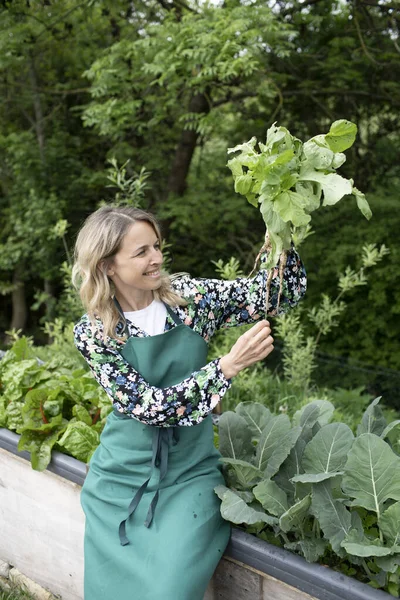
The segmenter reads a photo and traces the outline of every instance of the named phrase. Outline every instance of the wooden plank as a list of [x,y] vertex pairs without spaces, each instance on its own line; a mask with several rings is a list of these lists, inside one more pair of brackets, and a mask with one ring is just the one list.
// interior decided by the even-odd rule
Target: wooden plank
[[263,591],[262,600],[318,600],[312,596],[267,575],[264,575],[262,589]]
[[[231,562],[239,568],[243,568],[248,570],[259,576],[261,579],[261,591],[260,600],[319,600],[312,596],[299,590],[258,570],[230,557],[223,560]],[[252,596],[248,596],[246,600],[252,600]]]
[[262,600],[262,577],[257,573],[253,571],[230,560],[222,559],[215,572],[213,580],[214,586],[214,596],[215,600]]
[[9,563],[40,585],[67,600],[83,600],[83,550],[84,514],[80,505],[80,486],[48,471],[41,473],[33,470],[29,462],[0,448],[0,559]]

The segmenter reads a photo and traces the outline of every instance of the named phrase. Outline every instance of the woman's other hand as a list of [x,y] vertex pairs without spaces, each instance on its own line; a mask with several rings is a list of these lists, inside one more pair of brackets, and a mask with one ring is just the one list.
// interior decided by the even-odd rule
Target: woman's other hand
[[220,359],[220,367],[225,377],[229,379],[235,376],[243,369],[267,357],[274,348],[269,321],[263,320],[256,324],[239,338],[233,346],[229,353]]

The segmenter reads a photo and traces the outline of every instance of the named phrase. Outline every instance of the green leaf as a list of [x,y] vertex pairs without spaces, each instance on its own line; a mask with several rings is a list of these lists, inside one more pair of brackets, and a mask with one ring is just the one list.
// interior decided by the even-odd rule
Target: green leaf
[[289,494],[293,494],[295,487],[291,480],[296,475],[300,475],[302,472],[301,465],[301,461],[306,444],[306,441],[300,437],[291,451],[288,457],[284,462],[275,477],[277,484]]
[[[307,445],[303,453],[302,464],[305,474],[293,477],[293,481],[310,482],[316,482],[334,476],[344,465],[346,461],[348,453],[352,445],[354,438],[353,434],[349,427],[343,423],[332,423],[321,428],[314,437]],[[313,477],[308,474],[314,474],[318,477]]]
[[249,461],[254,454],[254,447],[252,443],[252,435],[251,430],[245,419],[235,412],[227,411],[222,414],[219,420],[219,449],[223,457]]
[[391,573],[395,573],[400,565],[400,555],[396,555],[398,556],[377,557],[375,560],[376,565],[380,568],[386,572]]
[[396,428],[400,425],[400,421],[399,419],[393,421],[387,425],[380,435],[381,438],[384,439],[388,436],[391,431]]
[[285,543],[284,546],[287,549],[293,552],[299,553],[304,556],[307,561],[311,563],[316,562],[324,555],[326,548],[328,544],[327,540],[319,538],[312,538],[314,539],[306,538],[308,539],[300,540],[295,542]]
[[19,431],[21,426],[23,426],[22,409],[24,405],[22,402],[12,401],[6,406],[7,426],[10,430]]
[[342,554],[341,545],[342,540],[346,537],[352,526],[350,513],[340,501],[333,499],[331,481],[324,481],[312,486],[312,497],[311,512],[316,517],[325,536],[329,541],[335,553]]
[[258,470],[255,466],[248,462],[237,459],[227,458],[221,458],[220,461],[224,464],[229,465],[233,470],[237,479],[238,484],[243,488],[247,489],[246,488],[254,486],[259,480],[263,478],[262,472]]
[[334,153],[331,149],[326,146],[321,146],[316,143],[312,138],[303,144],[303,153],[302,160],[303,164],[309,165],[312,169],[323,170],[325,171],[330,169],[334,158]]
[[279,444],[275,447],[268,461],[267,467],[265,471],[265,477],[270,478],[274,476],[278,471],[283,462],[285,461],[298,439],[302,431],[302,427],[294,427],[284,434],[281,439]]
[[245,196],[249,193],[253,182],[253,177],[249,174],[245,174],[247,175],[241,175],[235,179],[235,185],[234,187],[236,192]]
[[256,194],[252,193],[248,193],[247,195],[246,193],[246,198],[251,205],[257,208],[258,206],[258,202]]
[[357,428],[357,435],[360,435],[364,433],[372,433],[381,436],[386,426],[386,420],[384,416],[383,412],[379,405],[378,406],[381,397],[377,397],[367,408],[364,413],[361,424]]
[[317,420],[321,427],[329,423],[333,415],[335,408],[332,403],[326,400],[314,400],[311,404],[318,406],[320,409],[320,413]]
[[[241,144],[238,145],[232,148],[228,148],[227,153],[228,151],[228,154],[239,151],[243,153],[241,154],[247,155],[251,155],[255,154],[255,146],[257,142],[257,141],[256,137],[252,137],[248,142]],[[235,157],[239,159],[241,157]]]
[[77,418],[78,421],[81,421],[85,423],[89,426],[93,425],[92,424],[92,418],[86,408],[81,405],[77,404],[76,403],[73,407],[72,411],[73,415]]
[[235,494],[241,498],[242,500],[248,504],[254,501],[254,495],[253,493],[249,491],[239,490],[235,489]]
[[394,545],[400,545],[400,502],[396,502],[393,504],[382,513],[378,520],[379,527],[389,544]]
[[322,426],[328,424],[333,414],[335,409],[331,402],[324,400],[314,400],[303,407],[294,414],[293,419],[293,423],[302,427],[312,427],[317,421]]
[[21,451],[25,450],[31,453],[31,465],[34,470],[42,471],[46,469],[51,459],[51,450],[66,427],[66,419],[65,421],[47,434],[40,431],[26,430],[22,433],[18,443],[18,450]]
[[256,510],[253,508],[249,507],[243,499],[227,487],[221,485],[214,488],[215,492],[222,501],[220,510],[223,518],[235,524],[242,524],[244,523],[249,525],[263,522],[272,525],[277,524],[277,519],[268,515],[264,512]]
[[228,161],[227,165],[230,169],[234,178],[241,177],[243,174],[243,169],[242,164],[238,157],[234,157],[234,158]]
[[[332,163],[332,168],[337,169],[341,166],[343,165],[346,160],[346,158],[345,154],[341,153],[337,152],[339,153],[335,153],[334,156]],[[354,191],[354,186],[353,189]]]
[[305,203],[303,197],[298,193],[291,191],[284,191],[275,198],[274,203],[274,209],[279,215],[284,222],[291,222],[296,226],[301,226],[305,225],[311,221],[311,216],[304,211]]
[[400,478],[393,477],[393,473],[398,473],[400,468],[400,458],[396,456],[387,443],[375,434],[366,433],[355,439],[344,468],[345,472],[342,482],[343,491],[355,500],[351,501],[353,506],[360,506],[377,513],[379,519],[383,504],[387,499],[400,500]]
[[335,173],[331,173],[325,174],[319,171],[303,168],[300,173],[299,181],[309,181],[318,182],[321,186],[323,193],[323,206],[332,205],[336,204],[339,201],[346,195],[352,193],[352,183]]
[[392,548],[383,547],[379,539],[373,540],[368,539],[363,533],[355,529],[351,529],[344,540],[340,544],[349,554],[361,557],[380,556],[387,556],[393,553]]
[[48,400],[43,403],[43,409],[46,415],[53,416],[57,416],[62,410],[62,406],[63,402],[59,400]]
[[353,189],[352,192],[356,199],[357,205],[364,217],[369,220],[371,218],[372,214],[368,201],[366,199],[365,195],[355,187],[353,185]]
[[294,529],[301,529],[305,520],[308,515],[309,509],[311,502],[311,496],[307,494],[303,499],[292,506],[284,513],[281,516],[279,520],[279,524],[282,530],[286,533]]
[[263,217],[264,221],[268,226],[268,230],[269,232],[277,234],[284,230],[286,226],[285,222],[279,215],[276,211],[275,208],[274,202],[268,197],[266,193],[262,193],[260,197],[260,210]]
[[299,425],[303,428],[304,427],[312,427],[317,421],[320,414],[320,407],[316,403],[312,402],[304,406],[299,410],[295,412],[292,420],[294,425]]
[[326,134],[325,139],[331,149],[335,152],[342,152],[351,147],[355,140],[357,133],[357,126],[352,122],[345,120],[339,120],[334,122],[331,126],[328,134]]
[[0,397],[0,427],[7,427],[7,418],[6,405],[6,401],[4,397]]
[[[287,129],[281,126],[277,127],[275,123],[267,130],[266,143],[265,149],[274,147],[274,145],[282,143],[285,139],[287,135],[288,131]],[[262,149],[261,145],[260,146]]]
[[334,472],[314,473],[304,473],[293,477],[291,481],[295,483],[317,483],[322,482],[335,477],[338,475],[343,475],[343,471],[332,471]]
[[305,199],[304,209],[309,213],[310,213],[318,209],[321,205],[321,201],[322,189],[320,184],[316,182],[310,181],[297,181],[295,185],[295,191]]
[[291,428],[289,417],[286,415],[278,415],[271,418],[264,429],[259,441],[256,451],[255,464],[257,468],[264,472],[268,466],[268,462],[276,448],[278,447],[282,438]]
[[42,370],[36,359],[29,359],[18,362],[10,362],[2,374],[2,384],[7,392],[7,402],[22,400],[26,393],[33,385],[33,381],[36,375],[41,374]]
[[99,443],[99,434],[85,423],[80,421],[75,422],[70,422],[63,436],[57,443],[80,461],[88,462]]
[[268,512],[278,517],[279,517],[289,509],[286,493],[273,481],[269,480],[264,480],[257,485],[252,491],[257,499]]
[[271,417],[271,412],[267,407],[257,402],[241,402],[236,406],[235,410],[237,414],[244,418],[251,431],[253,438],[259,439],[263,431]]
[[21,433],[28,430],[37,431],[49,431],[59,426],[62,421],[62,415],[60,412],[55,416],[48,415],[46,416],[44,412],[44,405],[46,402],[50,391],[46,388],[38,388],[29,391],[25,398],[25,403],[21,409],[21,413],[23,420],[23,424],[18,428],[18,432]]

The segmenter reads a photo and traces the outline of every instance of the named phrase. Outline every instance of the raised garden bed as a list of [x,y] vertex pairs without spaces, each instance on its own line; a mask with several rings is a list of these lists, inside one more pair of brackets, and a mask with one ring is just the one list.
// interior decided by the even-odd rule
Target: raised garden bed
[[[11,431],[0,428],[0,559],[12,564],[41,585],[66,600],[83,600],[83,542],[84,516],[79,503],[80,489],[86,475],[86,464],[56,451],[47,470],[43,472],[34,471],[29,462],[29,453],[17,451],[19,436]],[[307,563],[303,558],[268,543],[233,527],[231,541],[208,589],[204,600],[270,600],[382,600],[389,600],[392,596],[320,565]]]

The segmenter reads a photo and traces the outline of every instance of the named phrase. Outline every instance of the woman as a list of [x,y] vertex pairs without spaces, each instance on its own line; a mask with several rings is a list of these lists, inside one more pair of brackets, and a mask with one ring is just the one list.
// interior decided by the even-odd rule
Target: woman
[[[74,281],[79,283],[81,297],[87,312],[75,327],[76,345],[113,402],[113,412],[109,415],[98,446],[91,459],[89,472],[82,490],[81,501],[86,517],[84,549],[85,563],[85,600],[202,600],[209,581],[228,543],[231,528],[221,517],[214,487],[223,483],[218,451],[214,448],[211,413],[230,386],[232,378],[244,368],[268,356],[274,347],[269,322],[264,320],[267,271],[260,271],[254,279],[230,281],[191,279],[188,275],[172,279],[161,271],[163,261],[159,226],[153,216],[139,209],[103,207],[89,217],[78,235],[75,254]],[[280,312],[297,303],[305,290],[305,274],[297,253],[291,250],[285,270]],[[253,322],[254,326],[240,337],[228,354],[207,363],[207,343],[217,329]],[[270,314],[275,312],[279,288],[278,270],[272,280]]]

